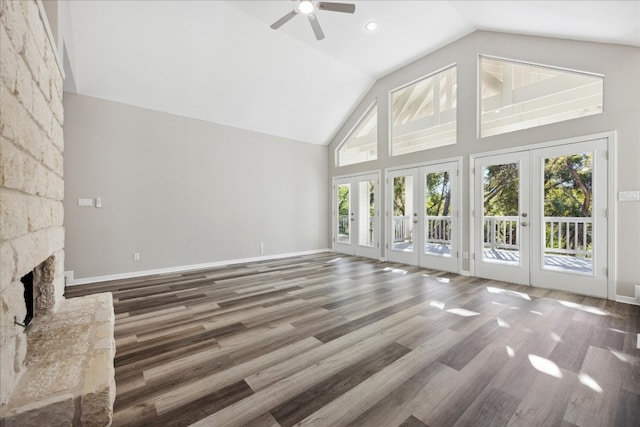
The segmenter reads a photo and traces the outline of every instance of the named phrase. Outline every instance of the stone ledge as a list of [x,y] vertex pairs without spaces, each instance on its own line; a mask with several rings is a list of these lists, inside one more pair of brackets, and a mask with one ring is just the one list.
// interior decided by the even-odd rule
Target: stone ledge
[[55,312],[35,318],[27,333],[28,350],[25,362],[26,370],[13,392],[7,406],[3,411],[2,425],[8,427],[38,425],[75,426],[110,426],[112,421],[115,396],[115,372],[113,362],[115,354],[114,326],[115,322],[112,293],[102,293],[83,297],[63,300]]

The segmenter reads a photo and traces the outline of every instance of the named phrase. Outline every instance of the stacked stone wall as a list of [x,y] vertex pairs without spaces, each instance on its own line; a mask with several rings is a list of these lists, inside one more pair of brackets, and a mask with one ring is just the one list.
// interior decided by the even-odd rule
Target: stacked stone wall
[[27,338],[22,328],[14,324],[14,317],[21,321],[26,314],[20,278],[46,260],[51,289],[42,290],[36,314],[54,311],[64,294],[63,161],[63,75],[42,6],[33,0],[0,0],[0,408],[5,404],[24,370],[24,361],[27,348]]

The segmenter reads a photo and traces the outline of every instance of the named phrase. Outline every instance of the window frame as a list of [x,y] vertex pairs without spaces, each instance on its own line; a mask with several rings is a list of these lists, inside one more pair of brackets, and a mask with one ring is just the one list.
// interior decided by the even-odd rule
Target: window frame
[[452,144],[442,145],[434,147],[417,150],[407,153],[397,154],[393,155],[393,116],[394,112],[393,107],[393,93],[406,88],[421,81],[438,75],[443,72],[452,68],[456,68],[456,86],[457,88],[458,62],[454,62],[426,74],[424,74],[408,82],[389,90],[387,94],[388,96],[388,112],[387,116],[388,122],[388,157],[396,157],[433,149],[451,145],[455,145],[458,143],[457,136],[457,114],[458,110],[457,97],[458,92],[456,87],[456,120],[455,118],[456,141]]
[[379,118],[378,111],[376,111],[376,158],[344,165],[340,165],[340,150],[351,138],[353,134],[373,110],[373,109],[378,107],[378,100],[376,97],[364,111],[356,122],[335,149],[334,154],[334,162],[336,168],[344,167],[378,160],[379,156],[378,157],[379,146],[378,130]]
[[520,60],[493,55],[485,54],[477,54],[476,67],[477,88],[476,95],[477,99],[476,108],[476,136],[478,140],[512,133],[565,122],[571,120],[579,119],[583,117],[577,117],[530,127],[484,136],[482,136],[482,72],[482,58],[512,63],[514,64],[538,67],[578,74],[602,79],[602,112],[593,114],[584,117],[595,116],[605,112],[605,75],[593,72],[589,72],[570,68],[538,63],[530,61]]

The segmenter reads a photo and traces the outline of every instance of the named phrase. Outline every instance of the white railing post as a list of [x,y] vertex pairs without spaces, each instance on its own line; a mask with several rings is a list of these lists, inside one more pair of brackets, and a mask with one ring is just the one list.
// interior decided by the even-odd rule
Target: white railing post
[[552,253],[568,255],[578,255],[591,257],[593,251],[589,246],[592,235],[592,218],[588,217],[544,217],[546,241],[545,244],[545,253]]

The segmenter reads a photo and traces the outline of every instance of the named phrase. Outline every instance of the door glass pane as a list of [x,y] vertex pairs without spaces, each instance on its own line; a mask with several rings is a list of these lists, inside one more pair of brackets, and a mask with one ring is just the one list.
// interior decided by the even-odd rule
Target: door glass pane
[[358,244],[361,246],[373,247],[375,243],[374,234],[375,202],[375,195],[374,180],[368,180],[359,182],[359,191],[358,212],[359,219],[358,224]]
[[593,157],[591,152],[544,159],[544,228],[545,232],[544,263],[544,269],[561,270],[570,272],[593,273],[593,220],[592,215],[593,195],[592,188],[593,166]]
[[393,217],[392,232],[393,236],[392,243],[392,250],[411,252],[413,251],[413,243],[412,236],[414,215],[413,196],[413,176],[410,175],[394,177],[393,182]]
[[449,172],[443,171],[444,172],[430,173],[426,173],[425,198],[425,254],[451,257],[451,185]]
[[484,229],[483,252],[482,257],[483,261],[520,265],[519,232],[519,192],[520,176],[518,163],[509,163],[507,164],[496,164],[483,167],[483,219]]
[[339,184],[337,187],[337,196],[338,212],[337,225],[338,229],[337,236],[338,243],[343,243],[350,244],[350,225],[352,213],[350,207],[350,184]]

